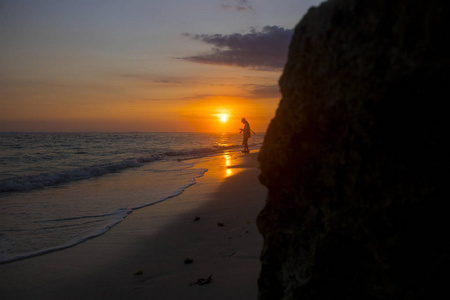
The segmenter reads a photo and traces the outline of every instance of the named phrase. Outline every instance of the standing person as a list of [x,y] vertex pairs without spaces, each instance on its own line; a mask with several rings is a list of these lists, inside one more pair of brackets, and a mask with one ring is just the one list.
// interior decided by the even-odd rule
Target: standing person
[[248,139],[251,135],[251,131],[250,126],[248,122],[245,118],[242,118],[241,121],[244,125],[244,126],[243,130],[241,127],[240,132],[241,134],[243,131],[243,140],[244,150],[241,152],[245,153],[249,153],[248,143]]

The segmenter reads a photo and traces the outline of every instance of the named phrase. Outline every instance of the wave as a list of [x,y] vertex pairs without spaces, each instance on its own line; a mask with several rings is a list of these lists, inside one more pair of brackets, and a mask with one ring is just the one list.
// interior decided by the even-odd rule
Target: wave
[[184,157],[179,160],[203,157],[216,154],[228,150],[238,149],[242,145],[230,144],[228,145],[221,145],[205,148],[197,148],[186,150],[179,150],[167,151],[162,153],[140,158],[129,159],[119,162],[100,164],[49,173],[44,173],[37,175],[30,175],[18,176],[0,180],[0,193],[15,192],[24,192],[55,185],[68,183],[97,177],[131,168],[141,167],[143,164],[173,157]]
[[237,149],[238,148],[242,146],[233,144],[231,145],[227,145],[215,146],[207,148],[197,148],[186,150],[178,150],[168,151],[163,154],[166,156],[189,156],[200,157],[218,153],[227,150]]
[[[185,184],[174,189],[155,201],[150,203],[146,203],[130,208],[121,208],[105,214],[82,216],[58,219],[53,219],[33,222],[38,223],[49,224],[49,226],[41,228],[42,230],[55,229],[61,229],[71,227],[82,226],[91,223],[102,222],[107,219],[107,223],[100,228],[96,228],[84,235],[58,246],[42,249],[36,251],[7,256],[8,248],[13,248],[14,244],[14,241],[10,235],[6,233],[0,233],[0,244],[4,250],[4,253],[0,253],[0,264],[2,264],[46,254],[57,251],[63,250],[77,245],[91,239],[95,238],[104,234],[116,225],[120,223],[130,214],[135,210],[147,207],[175,197],[181,194],[189,187],[196,183],[196,179],[203,176],[209,169],[202,168],[197,175],[193,177]],[[75,221],[75,224],[66,224],[64,223]]]
[[[24,259],[49,253],[57,251],[66,249],[74,246],[86,241],[102,235],[108,231],[113,227],[123,221],[133,210],[122,208],[108,214],[106,215],[114,216],[106,225],[101,228],[94,229],[89,233],[83,236],[74,239],[62,245],[39,250],[32,252],[24,253],[13,255],[0,255],[0,264],[8,263],[10,262]],[[10,243],[13,244],[14,242],[9,234],[1,233],[0,236],[0,244]]]
[[101,176],[107,174],[117,172],[126,169],[139,167],[144,163],[150,162],[163,159],[161,156],[153,156],[151,157],[125,160],[117,163],[110,163],[95,165],[50,173],[45,173],[37,175],[19,176],[1,180],[0,183],[0,193],[19,191],[28,191],[54,185],[72,182]]
[[161,202],[177,196],[181,194],[189,187],[195,184],[196,183],[196,179],[201,177],[209,170],[205,168],[200,168],[202,169],[197,169],[199,170],[199,174],[191,179],[189,182],[183,185],[176,188],[165,196],[153,202],[140,205],[133,207],[132,210],[135,210],[154,205]]

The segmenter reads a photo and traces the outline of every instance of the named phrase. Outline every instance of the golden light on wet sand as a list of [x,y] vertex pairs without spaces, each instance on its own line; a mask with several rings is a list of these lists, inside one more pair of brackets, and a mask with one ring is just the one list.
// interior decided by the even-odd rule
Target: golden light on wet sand
[[231,167],[231,155],[229,153],[225,153],[223,156],[223,157],[225,160],[226,171],[225,172],[225,177],[229,177],[229,176],[233,175],[233,169],[229,167]]

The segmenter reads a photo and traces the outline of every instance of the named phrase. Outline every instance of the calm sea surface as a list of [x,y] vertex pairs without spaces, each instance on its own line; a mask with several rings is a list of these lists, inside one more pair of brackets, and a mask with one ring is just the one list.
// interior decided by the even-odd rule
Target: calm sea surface
[[[187,188],[195,183],[196,178],[202,176],[208,170],[196,167],[194,161],[229,152],[242,151],[242,136],[238,134],[170,133],[0,133],[0,263],[12,261],[66,248],[107,232],[110,228],[119,223],[133,210],[152,205],[180,194]],[[260,149],[263,139],[263,134],[255,134],[249,141],[250,149]]]

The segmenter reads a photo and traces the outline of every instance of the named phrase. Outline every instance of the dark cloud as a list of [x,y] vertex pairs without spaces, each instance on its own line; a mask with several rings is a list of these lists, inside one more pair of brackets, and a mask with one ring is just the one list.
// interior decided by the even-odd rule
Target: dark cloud
[[280,98],[281,96],[280,89],[278,85],[255,85],[254,84],[247,86],[249,87],[244,89],[248,91],[248,97],[255,98]]
[[287,57],[288,47],[293,33],[293,29],[286,29],[276,26],[265,26],[261,31],[257,31],[253,28],[250,33],[244,34],[235,33],[230,35],[215,34],[211,35],[205,34],[199,35],[183,34],[193,39],[201,41],[214,46],[211,52],[206,54],[181,58],[193,62],[209,64],[229,65],[259,69],[264,70],[281,70],[284,66]]
[[252,6],[248,3],[248,0],[236,0],[235,3],[236,4],[225,4],[221,5],[221,7],[227,10],[246,11],[251,11],[253,10]]
[[165,84],[180,84],[184,82],[178,80],[172,79],[157,79],[153,80],[154,83]]
[[155,83],[160,84],[179,84],[184,83],[183,78],[169,77],[162,77],[156,78],[152,75],[140,74],[121,74],[120,77],[127,80],[131,82],[135,82],[147,84]]
[[281,96],[280,89],[277,84],[273,85],[244,84],[238,86],[242,92],[237,95],[233,93],[227,94],[220,93],[200,94],[184,97],[179,100],[191,100],[195,99],[195,100],[212,98],[220,96],[221,97],[235,97],[237,96],[252,99],[264,99],[275,98],[279,99]]

